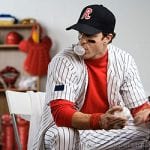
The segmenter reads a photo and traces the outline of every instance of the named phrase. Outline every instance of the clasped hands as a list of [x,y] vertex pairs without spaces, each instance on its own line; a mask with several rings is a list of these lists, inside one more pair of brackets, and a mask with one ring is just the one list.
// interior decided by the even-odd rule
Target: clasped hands
[[103,129],[107,130],[114,129],[120,129],[122,128],[126,125],[127,119],[125,116],[121,116],[120,114],[120,116],[116,116],[115,113],[118,112],[122,112],[123,110],[123,108],[119,106],[114,106],[108,110],[105,114],[101,115],[100,124],[100,128]]
[[[101,115],[100,124],[101,129],[109,130],[112,129],[122,129],[127,124],[127,120],[128,120],[127,116],[123,114],[123,108],[119,106],[115,106],[111,108],[110,108],[105,114]],[[150,127],[150,109],[145,109],[141,111],[136,114],[134,118],[135,125],[145,124],[149,124],[148,126]],[[118,111],[118,115],[117,113]]]

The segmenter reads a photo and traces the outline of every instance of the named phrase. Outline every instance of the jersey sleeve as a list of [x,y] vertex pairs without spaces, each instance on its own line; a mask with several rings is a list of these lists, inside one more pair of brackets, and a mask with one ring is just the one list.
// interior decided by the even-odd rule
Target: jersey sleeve
[[131,55],[128,55],[126,59],[125,60],[125,66],[124,81],[121,87],[121,94],[123,99],[126,106],[131,109],[131,108],[135,108],[145,103],[147,100],[145,93],[144,88],[141,81],[137,67],[133,58]]
[[53,61],[49,64],[47,80],[46,91],[46,95],[47,103],[48,103],[53,100],[60,99],[68,100],[72,102],[75,102],[76,97],[77,93],[76,94],[77,88],[77,81],[78,79],[76,73],[75,67],[69,58],[61,57],[57,57],[52,60]]

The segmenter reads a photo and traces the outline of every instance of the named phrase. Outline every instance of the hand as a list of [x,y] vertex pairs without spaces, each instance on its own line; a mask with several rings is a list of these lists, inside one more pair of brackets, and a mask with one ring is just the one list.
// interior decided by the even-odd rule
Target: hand
[[100,125],[101,129],[109,130],[112,129],[121,129],[126,125],[127,119],[123,116],[124,117],[119,116],[119,117],[114,115],[115,112],[122,112],[123,110],[123,108],[119,106],[115,106],[113,107],[106,112],[106,113],[102,115],[100,121]]
[[[136,125],[141,125],[141,124],[144,124],[144,123],[147,124],[150,127],[150,108],[146,109],[140,111],[135,115],[135,117],[134,117],[134,121]],[[149,125],[148,124],[149,124]]]

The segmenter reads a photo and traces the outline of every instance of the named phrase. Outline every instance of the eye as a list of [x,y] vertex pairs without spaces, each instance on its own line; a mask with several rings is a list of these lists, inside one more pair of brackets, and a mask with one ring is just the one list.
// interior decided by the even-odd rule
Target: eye
[[93,43],[93,44],[97,42],[91,38],[94,38],[96,36],[94,35],[85,34],[80,32],[79,33],[78,38],[80,41],[83,37],[84,38],[86,39],[88,43]]
[[95,42],[97,41],[93,40],[88,39],[88,42],[91,43],[97,43]]

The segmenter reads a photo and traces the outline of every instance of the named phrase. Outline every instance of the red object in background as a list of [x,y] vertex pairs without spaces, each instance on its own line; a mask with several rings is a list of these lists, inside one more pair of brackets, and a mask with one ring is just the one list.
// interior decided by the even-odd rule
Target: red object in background
[[32,75],[38,76],[42,76],[47,74],[48,65],[50,61],[50,50],[52,46],[52,41],[50,37],[46,35],[43,31],[44,31],[39,23],[35,23],[32,28],[31,35],[27,40],[22,40],[19,44],[19,49],[22,51],[27,53],[27,56],[24,62],[24,67],[25,71],[26,71]]
[[[17,117],[17,123],[18,129],[20,140],[22,146],[22,150],[27,150],[28,135],[29,127],[29,122],[25,120],[18,116]],[[19,149],[17,147],[16,145],[16,149]]]
[[20,74],[20,72],[15,68],[11,66],[7,66],[2,70],[0,72],[0,76],[4,81],[6,84],[8,88],[13,88],[16,86],[14,85],[16,81]]
[[[15,141],[15,138],[14,131],[11,119],[11,116],[9,114],[5,114],[1,116],[2,124],[2,150],[18,150],[17,145]],[[29,122],[21,118],[22,117],[17,116],[16,118],[17,122],[17,124],[20,140],[22,146],[22,150],[27,150],[28,133],[29,129]]]
[[14,132],[12,124],[10,115],[8,114],[3,114],[1,120],[2,118],[2,150],[14,150],[14,142],[15,144]]
[[41,76],[45,75],[47,72],[48,65],[50,61],[50,51],[49,51],[52,45],[52,43],[51,39],[47,36],[46,36],[42,38],[39,43],[35,43],[32,38],[30,38],[27,40],[22,40],[19,45],[19,49],[22,51],[27,53],[27,56],[24,62],[24,69],[29,73],[32,75],[36,75]]
[[19,44],[22,39],[22,36],[18,33],[14,31],[10,32],[6,35],[5,43],[7,44],[11,44],[9,45],[13,44],[11,45],[15,44]]

